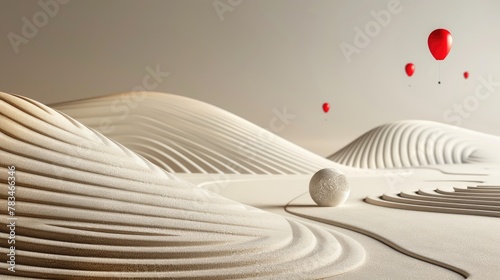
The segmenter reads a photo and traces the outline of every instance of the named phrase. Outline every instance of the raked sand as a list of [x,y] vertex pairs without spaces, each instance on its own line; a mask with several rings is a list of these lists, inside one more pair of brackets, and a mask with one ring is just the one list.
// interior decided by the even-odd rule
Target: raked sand
[[76,119],[83,124],[96,130],[108,137],[115,140],[168,171],[182,173],[241,174],[308,174],[322,168],[339,165],[318,156],[285,140],[278,136],[231,113],[206,103],[177,95],[153,92],[143,93],[131,92],[51,105],[55,109],[60,110]]
[[[359,169],[328,161],[219,108],[187,98],[158,93],[113,95],[54,105],[61,113],[37,102],[23,97],[0,93],[0,164],[0,189],[7,194],[6,166],[15,165],[17,169],[16,216],[16,273],[8,273],[6,261],[7,244],[1,242],[0,273],[15,280],[24,277],[60,279],[238,279],[242,278],[287,279],[498,279],[497,262],[500,252],[500,225],[497,214],[500,180],[500,166],[493,150],[498,141],[497,137],[422,121],[399,122],[378,128],[355,141],[339,152],[341,163],[372,168],[389,167],[407,167],[403,169]],[[313,173],[326,166],[341,169],[348,178],[351,192],[346,202],[338,207],[317,207],[308,194],[309,181]],[[0,238],[8,236],[4,226]],[[7,216],[1,215],[3,225]]]
[[[17,185],[16,196],[16,273],[8,272],[6,262],[7,244],[2,241],[0,273],[12,276],[59,279],[143,279],[150,278],[171,279],[178,278],[187,279],[278,278],[285,279],[322,278],[347,272],[363,264],[366,252],[358,242],[344,234],[266,212],[228,199],[175,177],[119,144],[44,105],[22,97],[0,93],[1,115],[0,130],[2,141],[0,152],[2,195],[7,193],[6,166],[15,164]],[[7,215],[1,214],[3,229],[0,237],[6,240],[8,236],[5,230]],[[6,213],[6,203],[2,203],[2,213]]]
[[500,137],[477,132],[450,125],[427,121],[400,121],[382,125],[371,130],[356,139],[352,142],[329,157],[333,161],[350,166],[364,168],[394,168],[454,164],[481,163],[487,162],[492,163],[500,163],[500,152],[498,148],[500,144]]

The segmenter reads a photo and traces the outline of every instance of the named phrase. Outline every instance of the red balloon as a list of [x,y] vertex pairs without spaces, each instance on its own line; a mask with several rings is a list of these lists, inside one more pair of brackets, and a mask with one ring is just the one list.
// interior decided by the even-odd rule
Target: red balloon
[[406,73],[410,78],[414,73],[415,71],[415,67],[413,63],[409,63],[407,65],[406,63],[405,69]]
[[322,107],[324,112],[327,113],[330,109],[330,107],[329,103],[325,103],[327,102],[323,103]]
[[436,29],[429,35],[428,40],[428,46],[431,53],[436,60],[444,60],[449,53],[451,49],[452,45],[452,35],[448,30],[444,29]]
[[466,70],[463,74],[464,78],[467,79],[468,79],[469,75],[469,72],[467,71]]

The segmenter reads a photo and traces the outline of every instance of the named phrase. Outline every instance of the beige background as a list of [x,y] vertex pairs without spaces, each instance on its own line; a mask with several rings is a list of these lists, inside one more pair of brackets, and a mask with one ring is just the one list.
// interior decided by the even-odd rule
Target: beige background
[[[57,4],[57,11],[43,23],[44,3],[57,3],[52,0],[30,1],[4,1],[0,2],[0,90],[27,96],[46,103],[50,103],[131,90],[143,84],[143,79],[151,74],[146,70],[158,68],[170,76],[161,78],[159,83],[149,80],[153,90],[187,96],[217,105],[319,154],[328,155],[361,134],[377,125],[400,119],[428,119],[500,135],[500,84],[485,88],[480,79],[500,81],[500,32],[500,1],[408,1],[295,1],[234,0],[122,1],[70,1],[66,4]],[[447,59],[440,63],[442,85],[437,84],[439,66],[427,49],[427,36],[432,30],[443,27],[453,34],[454,45]],[[373,35],[365,45],[355,44],[356,26],[363,30],[368,26]],[[284,108],[294,116],[277,129],[270,124]],[[35,16],[39,24],[30,39],[23,35],[24,17],[33,24]],[[358,53],[352,54],[349,62],[341,50],[340,44],[358,46]],[[415,75],[408,79],[403,68],[408,61],[416,65]],[[371,11],[378,14],[382,9],[392,16],[378,24]],[[23,37],[25,41],[16,47],[11,43],[13,33]],[[325,115],[320,108],[324,101],[331,102],[331,111]],[[455,106],[465,106],[462,116],[453,112]],[[466,81],[461,74],[467,69],[471,77]]]

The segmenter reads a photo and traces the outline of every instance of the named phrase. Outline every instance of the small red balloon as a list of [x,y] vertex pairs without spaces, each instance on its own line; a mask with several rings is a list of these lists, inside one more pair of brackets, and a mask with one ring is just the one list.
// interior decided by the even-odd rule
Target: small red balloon
[[323,103],[322,108],[324,112],[325,113],[326,113],[330,110],[330,106],[329,103],[325,103],[327,102]]
[[428,40],[428,46],[431,53],[436,60],[444,60],[449,53],[451,49],[452,45],[452,35],[448,30],[444,29],[437,29],[430,33]]
[[410,78],[414,73],[415,71],[415,67],[413,63],[409,63],[407,65],[406,63],[405,69],[406,73]]
[[463,74],[464,78],[467,79],[468,79],[469,75],[469,72],[467,71],[466,70]]

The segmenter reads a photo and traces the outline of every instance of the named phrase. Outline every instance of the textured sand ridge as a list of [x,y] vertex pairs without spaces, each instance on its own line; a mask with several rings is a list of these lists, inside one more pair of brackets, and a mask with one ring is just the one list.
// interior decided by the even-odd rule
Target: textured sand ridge
[[427,121],[399,121],[374,128],[361,136],[348,145],[329,157],[333,161],[350,166],[364,168],[393,168],[423,166],[446,164],[456,164],[480,162],[493,162],[500,163],[500,154],[497,148],[500,143],[500,138],[498,137],[448,125]]
[[371,204],[387,207],[400,209],[457,214],[478,215],[483,216],[500,217],[500,186],[471,186],[463,188],[453,188],[453,190],[432,189],[430,190],[421,190],[414,192],[402,192],[398,194],[385,194],[379,197],[369,197],[364,200]]
[[[171,172],[192,173],[258,174],[311,174],[322,168],[335,166],[335,164],[287,141],[272,133],[220,108],[193,99],[164,93],[147,92],[140,93],[133,92],[129,93],[117,94],[52,105],[51,107],[62,111],[86,125],[117,141],[157,165]],[[276,116],[277,126],[283,125]]]
[[[365,257],[364,249],[354,240],[340,233],[300,223],[229,200],[180,180],[119,144],[88,128],[69,117],[32,100],[23,97],[0,93],[0,131],[2,142],[0,148],[2,213],[6,212],[5,204],[7,165],[15,165],[17,186],[16,198],[16,273],[11,276],[59,279],[143,279],[152,278],[213,279],[258,278],[297,279],[327,277],[346,272],[361,265]],[[257,165],[240,166],[248,171],[306,172],[306,164],[296,169],[289,167],[285,161],[278,161],[271,170]],[[1,242],[0,274],[9,274],[6,263],[7,243]],[[2,225],[1,239],[7,239],[6,216],[1,214]],[[193,142],[192,148],[198,148],[201,155],[210,153]],[[176,140],[176,131],[172,125],[169,134]],[[101,106],[98,101],[94,106],[97,116]],[[197,172],[196,163],[185,169]],[[179,110],[173,105],[162,110]],[[307,156],[289,152],[297,158]],[[116,123],[116,130],[120,132],[120,125]],[[107,109],[101,109],[104,116]]]

